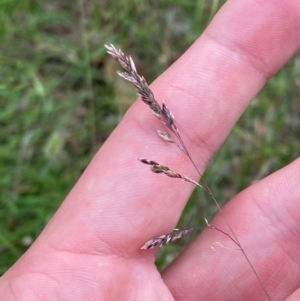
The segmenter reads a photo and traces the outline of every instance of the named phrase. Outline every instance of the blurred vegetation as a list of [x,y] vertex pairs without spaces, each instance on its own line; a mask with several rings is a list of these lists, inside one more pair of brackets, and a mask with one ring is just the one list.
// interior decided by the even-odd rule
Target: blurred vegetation
[[[103,44],[113,43],[132,55],[137,62],[138,68],[150,82],[180,56],[199,35],[207,25],[222,3],[218,0],[189,1],[183,0],[141,1],[133,0],[119,1],[97,0],[84,1],[0,0],[0,105],[1,141],[0,156],[0,275],[6,271],[26,250],[55,212],[94,154],[117,124],[123,114],[136,97],[132,87],[115,77],[115,66],[105,52]],[[225,202],[245,187],[293,161],[297,156],[300,148],[299,119],[300,56],[298,55],[272,79],[254,101],[239,122],[206,173],[206,179],[218,200]],[[208,197],[197,190],[187,206],[179,224],[184,227],[190,225],[201,226],[203,217],[211,217],[215,210]],[[191,238],[189,237],[162,249],[157,260],[159,269],[169,263]]]

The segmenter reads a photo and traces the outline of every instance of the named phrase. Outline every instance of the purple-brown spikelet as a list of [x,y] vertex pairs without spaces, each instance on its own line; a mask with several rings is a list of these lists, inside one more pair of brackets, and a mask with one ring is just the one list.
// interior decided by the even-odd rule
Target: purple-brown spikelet
[[195,181],[184,175],[182,175],[172,170],[168,167],[160,164],[152,160],[150,160],[143,158],[137,158],[139,161],[145,164],[147,164],[151,166],[151,171],[155,173],[162,173],[169,177],[181,179],[185,181],[200,187],[202,187],[199,183]]
[[190,227],[192,228],[182,229],[174,229],[173,232],[157,237],[146,242],[141,248],[141,249],[145,250],[154,248],[158,246],[161,247],[164,245],[168,244],[180,238],[189,233],[196,228]]
[[106,45],[105,46],[107,49],[109,54],[120,63],[120,65],[128,72],[117,71],[118,75],[122,77],[126,80],[132,83],[135,87],[138,95],[144,103],[148,105],[152,112],[159,120],[163,120],[163,114],[162,110],[160,106],[156,100],[153,93],[149,87],[144,77],[139,75],[136,70],[135,64],[130,56],[126,56],[120,49],[118,50],[111,44],[110,46]]

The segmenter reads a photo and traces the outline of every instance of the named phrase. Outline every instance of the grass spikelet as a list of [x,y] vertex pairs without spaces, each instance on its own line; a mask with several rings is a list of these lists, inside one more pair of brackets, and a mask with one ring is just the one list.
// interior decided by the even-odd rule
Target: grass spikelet
[[174,241],[179,239],[192,231],[199,228],[190,227],[192,228],[180,229],[174,229],[173,232],[154,238],[146,242],[141,248],[143,250],[153,249],[154,248],[158,246],[161,247]]

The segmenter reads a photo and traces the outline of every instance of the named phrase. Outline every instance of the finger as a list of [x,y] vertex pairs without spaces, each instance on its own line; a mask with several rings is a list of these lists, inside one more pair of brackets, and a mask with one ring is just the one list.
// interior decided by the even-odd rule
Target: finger
[[300,289],[298,288],[293,294],[286,299],[284,300],[287,301],[298,301],[300,297]]
[[[219,14],[203,35],[182,57],[151,86],[158,100],[164,99],[175,115],[188,148],[202,170],[207,162],[222,143],[234,124],[250,101],[270,76],[276,72],[297,49],[299,45],[296,9],[300,6],[292,1],[284,1],[285,5],[279,1],[264,1],[262,7],[252,1],[230,1]],[[139,254],[137,250],[145,241],[154,236],[170,230],[176,223],[194,186],[152,174],[134,158],[138,156],[153,159],[178,171],[196,178],[197,174],[186,158],[178,150],[165,145],[155,135],[155,130],[161,128],[161,124],[153,118],[148,109],[139,101],[128,112],[121,123],[95,157],[35,245],[35,248],[48,244],[64,249],[75,248],[81,252],[109,253],[113,252],[124,255]],[[253,22],[252,13],[256,14],[256,21]],[[279,42],[286,47],[278,47]],[[224,33],[221,28],[227,28]]]
[[[243,247],[269,294],[272,300],[284,300],[298,288],[300,284],[299,270],[300,266],[299,256],[300,214],[300,192],[299,187],[300,175],[299,171],[300,165],[300,158],[288,166],[252,186],[238,195],[229,203],[225,206],[224,211]],[[207,229],[183,252],[163,274],[164,280],[176,300],[199,300],[200,296],[204,300],[245,300],[268,300],[252,270],[241,252],[233,242],[219,232]],[[219,214],[211,223],[224,231],[228,231],[222,218]]]

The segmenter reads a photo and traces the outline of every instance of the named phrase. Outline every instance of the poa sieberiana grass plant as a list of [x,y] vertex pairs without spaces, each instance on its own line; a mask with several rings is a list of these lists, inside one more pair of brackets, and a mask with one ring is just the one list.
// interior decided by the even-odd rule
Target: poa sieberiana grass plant
[[[150,159],[138,158],[140,162],[151,166],[151,171],[155,173],[159,173],[175,179],[179,179],[197,186],[207,192],[214,202],[218,209],[228,228],[228,233],[210,224],[206,221],[208,228],[216,230],[229,237],[238,247],[238,248],[243,254],[264,291],[269,300],[272,300],[247,255],[233,229],[227,219],[209,187],[203,178],[201,173],[192,158],[182,139],[174,115],[163,101],[161,106],[155,98],[144,77],[138,74],[134,63],[131,57],[125,55],[120,49],[116,49],[112,44],[110,46],[105,45],[109,54],[118,61],[121,66],[125,69],[125,72],[117,71],[120,76],[134,85],[138,95],[141,99],[150,109],[154,116],[162,122],[166,128],[166,130],[159,130],[157,133],[163,140],[176,145],[191,162],[200,176],[202,184],[200,184],[192,179],[173,170],[168,167]],[[151,239],[144,244],[141,249],[145,250],[157,247],[161,247],[166,244],[170,243],[199,228],[195,227],[190,227],[185,229],[175,229],[171,232]]]

